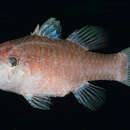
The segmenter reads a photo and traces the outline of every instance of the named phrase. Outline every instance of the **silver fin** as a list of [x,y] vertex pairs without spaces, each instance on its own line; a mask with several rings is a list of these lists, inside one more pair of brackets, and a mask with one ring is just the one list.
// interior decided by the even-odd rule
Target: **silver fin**
[[84,27],[79,30],[77,30],[70,35],[67,39],[68,40],[76,43],[81,45],[82,46],[86,48],[86,50],[94,50],[102,48],[106,46],[106,37],[104,33],[103,29],[95,26],[86,26]]
[[91,84],[87,82],[86,84],[80,87],[80,88],[73,91],[74,96],[75,96],[79,103],[84,105],[84,106],[89,108],[90,110],[94,111],[100,108],[104,102],[105,100],[105,91],[104,89]]
[[28,102],[29,102],[32,107],[44,110],[49,110],[51,105],[51,101],[49,97],[42,97],[34,96],[30,97],[32,96],[27,96],[26,98]]
[[130,86],[130,47],[128,48],[127,48],[121,51],[121,53],[124,53],[126,55],[127,59],[126,67],[125,65],[123,69],[125,69],[126,73],[126,80],[125,80],[121,82],[128,86]]
[[59,21],[54,18],[51,18],[49,19],[44,23],[43,24],[40,28],[39,25],[37,25],[34,31],[31,35],[34,35],[35,34],[39,36],[44,36],[49,38],[60,39],[61,29],[60,21]]

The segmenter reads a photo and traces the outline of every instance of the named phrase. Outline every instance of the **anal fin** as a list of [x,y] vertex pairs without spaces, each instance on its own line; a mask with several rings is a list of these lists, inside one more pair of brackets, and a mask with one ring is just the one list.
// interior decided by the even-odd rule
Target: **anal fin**
[[105,100],[105,96],[106,98],[105,93],[105,89],[98,87],[87,82],[87,83],[82,86],[78,89],[75,89],[73,92],[74,95],[80,104],[81,104],[93,111],[94,111],[100,108],[104,102]]

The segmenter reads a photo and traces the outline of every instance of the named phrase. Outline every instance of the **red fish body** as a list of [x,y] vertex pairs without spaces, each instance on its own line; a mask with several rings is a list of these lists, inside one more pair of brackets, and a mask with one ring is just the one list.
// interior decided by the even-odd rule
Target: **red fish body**
[[[102,88],[92,85],[87,81],[104,80],[113,80],[123,82],[128,85],[128,62],[129,56],[128,49],[125,50],[116,54],[103,54],[92,52],[93,48],[99,48],[102,44],[100,46],[97,44],[100,39],[104,42],[105,40],[101,38],[94,40],[95,33],[97,37],[99,32],[94,32],[92,27],[87,27],[88,31],[83,31],[83,29],[73,33],[66,40],[62,40],[57,37],[59,29],[59,22],[52,18],[43,24],[40,31],[38,26],[32,35],[24,37],[19,39],[6,42],[0,45],[0,69],[2,69],[0,78],[4,80],[0,84],[0,88],[7,91],[11,91],[19,94],[24,96],[32,106],[37,108],[44,109],[49,109],[50,103],[51,105],[50,97],[62,97],[71,92],[72,92],[80,103],[92,110],[95,110],[100,107],[104,100],[104,91]],[[87,39],[88,37],[87,43],[84,42],[85,34],[88,34]],[[92,34],[89,36],[90,31],[94,33],[94,37]],[[53,36],[53,31],[57,31],[57,33],[55,32]],[[96,95],[96,100],[94,99],[94,95]],[[91,42],[90,38],[92,38],[92,42]]]

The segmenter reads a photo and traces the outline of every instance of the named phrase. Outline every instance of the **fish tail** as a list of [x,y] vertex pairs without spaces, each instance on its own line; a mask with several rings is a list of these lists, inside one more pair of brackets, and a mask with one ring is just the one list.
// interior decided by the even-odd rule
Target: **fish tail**
[[122,68],[125,70],[125,74],[124,79],[122,82],[124,84],[128,86],[130,86],[130,47],[128,48],[127,48],[121,51],[121,53],[123,53],[125,55],[126,59],[126,63],[124,67]]

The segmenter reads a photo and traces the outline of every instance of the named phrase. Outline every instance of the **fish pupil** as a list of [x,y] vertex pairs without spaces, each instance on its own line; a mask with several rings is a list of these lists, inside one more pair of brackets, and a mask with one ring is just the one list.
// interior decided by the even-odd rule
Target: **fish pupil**
[[9,63],[10,62],[12,66],[16,66],[17,64],[17,59],[14,57],[10,57],[9,59]]

